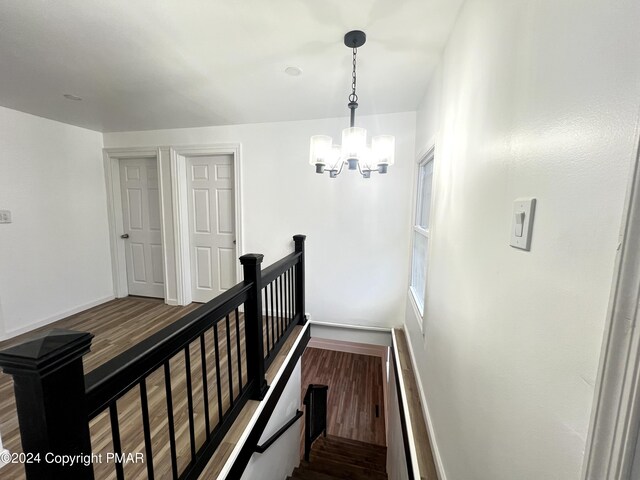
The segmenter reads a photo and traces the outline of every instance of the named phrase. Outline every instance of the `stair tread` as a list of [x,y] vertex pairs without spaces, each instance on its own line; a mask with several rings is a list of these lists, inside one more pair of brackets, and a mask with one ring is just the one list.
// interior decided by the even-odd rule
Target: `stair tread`
[[343,480],[339,477],[336,477],[331,475],[315,471],[313,471],[303,468],[302,469],[298,467],[294,470],[291,478],[295,480]]
[[368,469],[385,473],[386,471],[386,461],[370,461],[366,459],[358,459],[345,455],[340,455],[334,454],[328,455],[324,455],[320,452],[316,452],[312,451],[310,457],[310,461],[319,461],[321,462],[327,459],[334,461],[334,462],[348,465],[352,465]]
[[379,458],[386,458],[387,451],[376,451],[372,450],[358,449],[342,448],[338,446],[329,444],[324,444],[320,443],[313,446],[312,450],[320,451],[324,451],[329,453],[348,454],[360,457]]
[[331,453],[335,453],[343,455],[347,454],[352,455],[359,457],[380,458],[386,458],[387,454],[386,450],[384,451],[377,451],[373,450],[361,449],[344,448],[336,445],[319,443],[312,447],[312,451],[324,452]]
[[310,454],[310,461],[301,461],[299,467],[296,467],[289,478],[293,480],[387,480],[386,467],[387,447],[351,439],[330,435],[320,437],[314,442]]
[[324,441],[328,441],[332,443],[337,443],[353,445],[357,447],[360,447],[376,449],[382,449],[386,450],[386,446],[366,442],[352,439],[344,437],[340,437],[332,435],[328,435],[325,437],[318,437]]
[[322,458],[321,461],[309,462],[302,461],[301,465],[307,469],[317,471],[331,475],[340,475],[339,478],[351,480],[386,480],[387,476],[386,473],[369,469],[365,467],[337,462],[331,460],[326,458]]

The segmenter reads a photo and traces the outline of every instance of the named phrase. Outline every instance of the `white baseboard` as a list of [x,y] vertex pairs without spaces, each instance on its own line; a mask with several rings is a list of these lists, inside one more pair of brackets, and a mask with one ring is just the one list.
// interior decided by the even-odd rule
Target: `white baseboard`
[[6,340],[54,322],[104,303],[114,299],[115,295],[109,295],[71,309],[46,318],[16,329],[8,330],[0,340]]
[[415,379],[418,387],[421,405],[426,424],[439,480],[447,480],[447,478],[442,460],[437,443],[437,439],[433,425],[432,419],[429,410],[424,388],[421,379],[419,375],[411,340],[407,334],[408,330],[406,325],[403,326],[406,338]]
[[377,332],[390,333],[392,329],[389,327],[383,327],[363,325],[352,324],[321,321],[311,320],[309,316],[309,324],[321,326],[339,328],[347,329],[360,330],[372,331]]
[[374,356],[382,358],[385,363],[387,360],[387,355],[388,347],[379,345],[366,344],[340,340],[312,337],[308,343],[308,347],[313,348],[317,348],[356,354]]

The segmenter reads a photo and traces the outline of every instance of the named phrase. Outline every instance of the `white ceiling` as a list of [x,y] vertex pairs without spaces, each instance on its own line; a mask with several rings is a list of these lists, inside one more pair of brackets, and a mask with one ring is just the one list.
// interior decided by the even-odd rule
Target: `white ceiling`
[[[0,105],[87,128],[105,132],[307,119],[347,115],[346,103],[350,87],[351,51],[343,45],[343,34],[352,29],[364,29],[368,41],[358,52],[358,74],[359,114],[384,113],[413,110],[419,102],[463,0],[0,0]],[[290,65],[301,67],[303,74],[295,78],[283,72]],[[62,94],[82,96],[82,101],[66,100]]]

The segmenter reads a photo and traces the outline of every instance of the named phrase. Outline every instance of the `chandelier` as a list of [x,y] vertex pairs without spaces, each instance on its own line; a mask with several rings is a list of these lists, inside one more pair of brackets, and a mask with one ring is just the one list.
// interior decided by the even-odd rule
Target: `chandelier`
[[387,173],[388,166],[394,164],[395,137],[391,135],[379,135],[372,138],[371,145],[367,146],[367,132],[365,128],[355,126],[355,111],[358,106],[358,97],[356,93],[356,61],[357,49],[366,43],[366,34],[358,30],[347,32],[344,38],[344,44],[353,51],[352,91],[348,98],[348,107],[350,111],[350,127],[342,130],[342,145],[334,145],[331,137],[326,135],[313,135],[310,140],[310,164],[315,166],[317,173],[321,174],[327,171],[332,179],[336,177],[342,172],[344,166],[348,165],[348,170],[357,170],[365,178],[370,178],[372,172]]

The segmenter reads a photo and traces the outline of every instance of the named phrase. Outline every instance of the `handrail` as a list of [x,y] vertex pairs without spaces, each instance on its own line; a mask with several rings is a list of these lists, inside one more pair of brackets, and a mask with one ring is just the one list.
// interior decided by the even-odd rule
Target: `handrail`
[[[89,422],[103,412],[110,421],[113,453],[122,455],[122,445],[118,401],[128,392],[135,392],[139,398],[136,422],[140,420],[146,454],[145,465],[149,478],[154,478],[153,443],[148,385],[154,386],[154,395],[163,395],[166,407],[171,476],[183,480],[194,480],[198,478],[249,399],[261,401],[269,389],[265,372],[297,324],[305,324],[304,235],[294,235],[294,252],[264,270],[268,277],[263,277],[261,254],[245,254],[239,259],[243,269],[244,280],[196,310],[157,332],[85,375],[82,357],[89,351],[93,335],[85,332],[54,330],[0,352],[0,367],[13,376],[22,445],[25,452],[43,455],[47,452],[71,456],[92,452]],[[93,464],[78,463],[70,466],[46,463],[25,464],[26,480],[45,478],[73,478],[89,480],[94,479]],[[173,399],[172,374],[174,358],[179,369],[173,372],[185,385],[187,418],[174,417],[174,409],[178,403]],[[295,365],[289,362],[280,382],[274,386],[267,404],[272,409]],[[216,369],[213,378],[217,403],[209,395],[207,368]],[[307,325],[303,340],[298,340],[295,354],[298,359],[309,339],[309,329]],[[192,349],[195,354],[202,373],[195,378],[192,374]],[[197,391],[202,393],[204,415],[200,416],[196,409]],[[117,461],[114,466],[117,479],[124,478],[124,464]],[[204,440],[196,435],[196,424],[203,421],[205,429]],[[208,410],[218,407],[217,423],[212,423]],[[186,466],[178,455],[183,451],[191,453]],[[262,299],[266,302],[269,291],[268,315],[264,314]],[[149,379],[155,372],[164,373],[161,380]],[[187,429],[188,439],[178,433],[183,428]],[[229,400],[223,405],[224,395]]]
[[303,416],[304,412],[300,410],[296,410],[295,415],[282,427],[269,438],[264,444],[260,445],[256,445],[255,452],[261,454],[265,452],[276,440],[294,424],[295,424],[297,420]]
[[301,252],[295,252],[286,256],[267,267],[262,271],[262,275],[263,283],[267,284],[271,282],[280,275],[281,272],[288,269],[299,262],[302,256]]
[[85,375],[85,381],[89,418],[92,419],[104,409],[114,399],[120,396],[148,374],[163,364],[166,359],[172,357],[206,330],[224,318],[227,313],[245,302],[253,283],[245,282],[236,285],[197,309],[145,339]]
[[323,432],[326,437],[326,431],[327,399],[328,385],[309,384],[303,402],[305,406],[305,431],[304,433],[305,445],[304,459],[309,462],[309,456],[312,444]]
[[307,346],[310,339],[310,329],[307,323],[298,338],[297,344],[289,354],[279,373],[274,380],[268,395],[263,402],[261,411],[258,415],[256,420],[241,446],[236,446],[239,450],[228,470],[223,468],[223,473],[217,478],[223,478],[226,480],[236,480],[242,477],[242,475],[254,452],[256,447],[287,384],[298,362]]
[[416,453],[409,439],[413,437],[413,433],[410,421],[408,407],[405,402],[406,394],[404,389],[402,372],[400,368],[400,363],[395,333],[392,329],[392,346],[391,346],[397,393],[400,419],[407,470],[409,480],[414,480],[416,477],[419,478],[419,466]]

